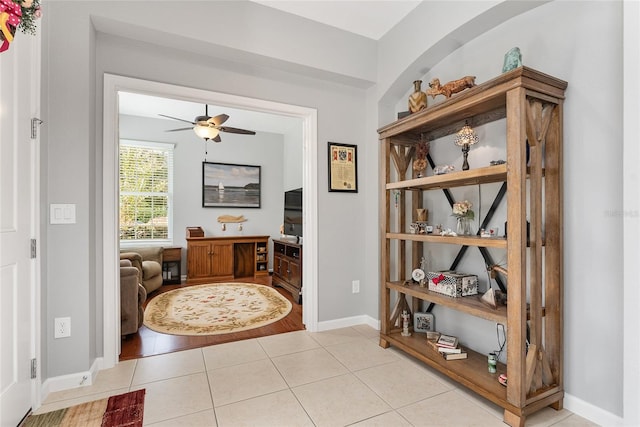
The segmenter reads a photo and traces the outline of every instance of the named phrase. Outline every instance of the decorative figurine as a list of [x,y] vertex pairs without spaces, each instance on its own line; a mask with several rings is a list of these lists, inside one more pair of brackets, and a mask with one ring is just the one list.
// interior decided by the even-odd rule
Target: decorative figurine
[[424,136],[421,134],[421,141],[416,145],[415,158],[413,162],[413,168],[418,178],[423,177],[423,173],[427,166],[427,156],[429,152],[430,148],[430,142],[424,140]]
[[439,165],[434,168],[434,174],[437,175],[446,174],[455,171],[455,167],[451,165]]
[[443,95],[447,98],[450,98],[452,94],[458,93],[467,88],[475,87],[475,76],[465,76],[463,78],[449,82],[442,86],[438,78],[434,78],[429,84],[430,89],[427,91],[427,95],[429,95],[433,98],[438,95]]
[[502,71],[503,73],[514,69],[522,66],[522,56],[519,47],[514,47],[507,52],[504,57],[504,61]]
[[427,107],[427,94],[421,91],[422,80],[417,80],[413,82],[414,86],[414,92],[409,96],[408,103],[409,110],[411,113],[415,113]]
[[405,309],[402,313],[402,330],[401,335],[407,337],[412,335],[409,331],[409,317],[410,317],[406,310]]

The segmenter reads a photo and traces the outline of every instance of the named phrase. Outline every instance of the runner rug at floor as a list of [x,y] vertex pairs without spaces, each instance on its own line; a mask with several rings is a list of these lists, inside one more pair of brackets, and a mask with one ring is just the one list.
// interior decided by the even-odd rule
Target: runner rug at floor
[[150,300],[145,309],[144,322],[145,326],[157,332],[179,335],[212,335],[243,331],[264,326],[282,319],[291,311],[292,305],[285,297],[269,286],[246,283],[217,283],[185,287],[163,293]]
[[143,389],[73,406],[37,415],[30,415],[20,427],[138,427],[142,427],[143,421],[145,389]]

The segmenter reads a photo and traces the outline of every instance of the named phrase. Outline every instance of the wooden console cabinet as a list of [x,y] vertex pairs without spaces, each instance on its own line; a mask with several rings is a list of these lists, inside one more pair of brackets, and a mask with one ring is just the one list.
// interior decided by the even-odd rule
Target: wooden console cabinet
[[274,252],[273,285],[282,287],[291,293],[295,302],[301,304],[302,274],[302,245],[282,240],[274,240]]
[[187,237],[187,283],[205,283],[249,277],[268,275],[267,263],[268,259],[268,244],[269,236],[232,236],[228,237]]

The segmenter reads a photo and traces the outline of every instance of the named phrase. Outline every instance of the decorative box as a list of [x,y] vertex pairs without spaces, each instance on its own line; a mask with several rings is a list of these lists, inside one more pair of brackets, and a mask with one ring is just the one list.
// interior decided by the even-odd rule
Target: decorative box
[[204,237],[204,230],[200,227],[186,227],[186,236],[187,238],[191,238]]
[[428,286],[428,290],[456,298],[457,297],[469,296],[478,294],[478,276],[469,274],[461,273],[453,271],[440,271],[436,272],[427,272]]

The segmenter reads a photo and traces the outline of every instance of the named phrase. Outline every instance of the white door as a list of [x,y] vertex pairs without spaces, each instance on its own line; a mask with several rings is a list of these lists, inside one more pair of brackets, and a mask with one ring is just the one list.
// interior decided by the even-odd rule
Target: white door
[[34,310],[35,302],[35,261],[30,258],[30,239],[36,235],[37,221],[33,211],[36,189],[34,175],[37,158],[36,141],[31,139],[30,131],[31,119],[37,111],[39,100],[39,39],[17,32],[10,49],[0,54],[0,320],[0,427],[15,427],[32,406],[32,381],[30,377],[30,360],[35,354]]

